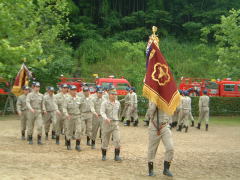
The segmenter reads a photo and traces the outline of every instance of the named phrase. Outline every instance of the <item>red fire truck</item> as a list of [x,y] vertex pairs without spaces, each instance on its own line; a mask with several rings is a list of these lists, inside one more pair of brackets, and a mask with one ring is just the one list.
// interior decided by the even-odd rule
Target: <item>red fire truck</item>
[[6,95],[10,93],[9,90],[10,92],[10,86],[9,82],[8,82],[4,79],[0,77],[0,94]]
[[115,78],[114,76],[110,76],[107,78],[96,78],[96,84],[101,86],[104,87],[109,87],[110,85],[114,85],[116,88],[118,96],[119,95],[125,95],[127,94],[127,90],[125,90],[129,87],[131,87],[130,83],[123,77],[119,78]]
[[240,97],[240,81],[233,81],[229,78],[228,78],[221,80],[213,80],[201,78],[181,78],[181,82],[179,86],[179,89],[182,90],[187,90],[189,91],[191,96],[198,96],[203,94],[203,90],[207,90],[209,96],[213,96],[230,97]]
[[63,76],[61,76],[60,79],[61,80],[58,84],[59,86],[63,84],[74,85],[77,87],[77,91],[79,92],[82,91],[82,88],[84,84],[87,84],[90,89],[90,92],[93,93],[96,91],[96,85],[99,85],[103,87],[103,88],[107,88],[111,85],[114,85],[116,88],[118,95],[126,95],[127,93],[126,87],[131,87],[130,83],[123,77],[121,78],[114,78],[114,76],[110,76],[107,78],[98,78],[97,76],[94,83],[87,83],[84,79],[80,78],[67,78]]

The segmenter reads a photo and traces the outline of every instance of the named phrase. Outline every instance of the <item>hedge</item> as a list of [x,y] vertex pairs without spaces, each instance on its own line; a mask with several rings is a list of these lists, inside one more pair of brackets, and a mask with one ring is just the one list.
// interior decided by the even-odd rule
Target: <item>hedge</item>
[[[238,97],[210,97],[210,115],[217,116],[225,116],[240,115],[240,98]],[[142,96],[138,96],[138,109],[139,115],[145,115],[148,105],[148,100]],[[199,97],[191,97],[192,101],[192,112],[193,116],[198,116],[198,105]],[[7,96],[4,96],[0,95],[0,112],[3,110]],[[121,96],[117,99],[121,99],[125,97]]]
[[[238,97],[210,97],[210,115],[215,116],[225,116],[240,115],[240,98]],[[138,109],[139,115],[145,115],[148,105],[148,100],[142,96],[138,96]],[[192,112],[193,116],[198,116],[199,114],[198,107],[199,97],[191,97],[192,101]],[[120,100],[122,98],[121,96]]]

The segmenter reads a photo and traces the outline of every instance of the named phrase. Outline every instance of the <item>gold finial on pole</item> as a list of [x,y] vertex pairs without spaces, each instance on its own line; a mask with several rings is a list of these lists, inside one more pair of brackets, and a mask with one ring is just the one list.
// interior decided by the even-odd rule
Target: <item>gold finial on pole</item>
[[25,62],[27,61],[25,57],[22,59],[23,63],[27,63]]
[[152,29],[153,34],[150,36],[150,41],[154,42],[157,47],[159,47],[158,42],[159,44],[159,40],[157,35],[156,34],[158,28],[155,26],[153,26]]

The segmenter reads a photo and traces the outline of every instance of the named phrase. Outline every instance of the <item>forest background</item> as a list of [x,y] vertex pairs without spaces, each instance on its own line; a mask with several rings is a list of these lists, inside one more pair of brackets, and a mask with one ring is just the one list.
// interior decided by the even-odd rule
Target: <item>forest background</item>
[[215,79],[230,78],[234,80],[240,79],[240,60],[240,4],[238,0],[112,0],[0,0],[0,76],[9,80],[13,79],[16,75],[23,62],[30,68],[37,80],[46,85],[56,85],[61,74],[68,77],[82,77],[88,79],[93,78],[92,74],[98,73],[101,78],[111,75],[118,77],[123,76],[129,80],[132,85],[136,87],[138,92],[141,93],[143,78],[145,74],[145,51],[148,38],[151,34],[151,27],[154,25],[158,27],[158,35],[160,39],[160,48],[167,60],[176,79],[179,83],[181,77],[195,77]]

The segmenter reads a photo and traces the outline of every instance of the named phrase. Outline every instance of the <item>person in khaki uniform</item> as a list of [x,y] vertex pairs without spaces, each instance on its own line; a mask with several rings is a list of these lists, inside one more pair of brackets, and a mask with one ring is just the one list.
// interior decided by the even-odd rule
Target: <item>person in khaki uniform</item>
[[88,87],[84,87],[83,90],[84,97],[81,98],[80,112],[81,116],[82,127],[81,132],[81,136],[87,135],[87,145],[90,146],[91,146],[90,139],[92,139],[92,122],[93,114],[98,117],[98,116],[95,111],[93,107],[92,100],[91,102],[90,95],[90,91]]
[[182,97],[181,98],[181,103],[180,107],[181,106],[179,122],[178,123],[178,127],[177,131],[181,131],[184,126],[185,128],[185,132],[188,132],[189,120],[190,113],[191,107],[191,99],[188,95],[188,92],[186,91],[183,92],[184,96]]
[[[54,88],[52,87],[48,87],[48,90],[46,95],[45,96],[44,95],[43,102],[45,106],[46,111],[44,111],[44,124],[45,130],[46,140],[48,140],[48,135],[50,127],[51,122],[52,124],[52,129],[53,127],[52,134],[52,139],[55,139],[56,131],[57,118],[57,114],[61,114],[60,113],[58,110],[58,106],[57,106],[55,97],[54,92]],[[56,140],[56,144],[59,144],[59,131],[58,133],[58,139]]]
[[207,90],[204,90],[203,93],[204,95],[199,98],[199,120],[197,128],[200,129],[201,125],[201,123],[204,119],[205,120],[206,126],[206,131],[208,131],[208,127],[209,115],[209,96],[207,96]]
[[43,124],[42,113],[44,111],[46,111],[43,101],[43,96],[40,92],[39,94],[40,87],[40,83],[38,82],[36,82],[33,87],[33,91],[27,95],[26,102],[27,110],[28,108],[27,115],[28,120],[27,127],[28,127],[27,132],[28,136],[29,144],[33,144],[33,140],[32,138],[34,126],[34,125],[36,121],[37,126],[38,138],[38,144],[40,145],[42,144],[41,140],[42,134],[42,128]]
[[[67,130],[66,126],[67,128],[66,122],[66,118],[63,112],[63,108],[64,102],[68,95],[68,92],[69,88],[67,84],[63,84],[61,87],[61,91],[57,94],[56,95],[55,97],[58,108],[58,109],[60,113],[58,116],[57,114],[56,134],[58,136],[61,132],[63,135],[63,128],[65,134]],[[56,141],[57,139],[59,137],[56,137]]]
[[109,141],[112,134],[113,137],[113,141],[115,149],[115,161],[121,161],[120,154],[120,138],[119,121],[119,114],[121,107],[120,108],[120,103],[116,98],[117,93],[116,90],[113,90],[109,91],[109,99],[103,102],[100,109],[100,113],[103,119],[102,128],[102,160],[105,161],[106,159],[106,154],[109,143]]
[[[75,131],[76,141],[76,145],[75,149],[78,151],[82,150],[81,149],[80,147],[81,129],[80,108],[81,102],[81,98],[77,96],[77,88],[75,85],[71,85],[73,86],[70,86],[70,95],[65,99],[63,107],[63,112],[66,117],[67,131],[65,136],[67,148],[69,150],[71,150],[71,139],[73,135],[73,131]],[[75,123],[75,128],[74,126]]]
[[96,97],[92,98],[92,101],[94,109],[97,115],[98,116],[94,115],[93,114],[92,125],[92,149],[95,149],[95,142],[98,130],[100,127],[100,132],[102,129],[102,122],[103,120],[101,115],[100,112],[101,105],[104,100],[102,97],[103,95],[103,90],[100,88],[98,88],[97,91],[96,95],[97,95]]
[[22,138],[20,139],[25,140],[25,133],[27,125],[27,113],[26,98],[30,91],[30,88],[27,86],[25,86],[21,89],[23,89],[23,95],[22,95],[18,97],[16,105],[18,114],[20,118],[21,124],[21,132]]
[[124,100],[124,107],[121,113],[121,122],[123,122],[126,116],[126,112],[129,105],[130,97],[129,95],[131,94],[129,93],[130,89],[129,86],[126,90],[128,91],[127,95],[125,95],[124,99],[120,100],[120,102],[123,102]]
[[173,161],[174,149],[173,145],[172,134],[170,128],[169,124],[168,126],[169,118],[170,118],[167,114],[157,107],[154,103],[150,102],[149,112],[150,120],[149,128],[148,153],[148,162],[149,176],[154,176],[153,167],[153,165],[156,154],[161,139],[165,148],[164,163],[164,167],[163,174],[167,176],[173,176],[171,172],[169,170],[172,159]]
[[133,86],[130,91],[129,98],[129,105],[126,112],[126,121],[125,126],[130,126],[131,117],[133,117],[134,122],[133,125],[136,126],[138,125],[138,118],[137,107],[138,103],[137,99],[137,95],[134,91],[134,90]]

